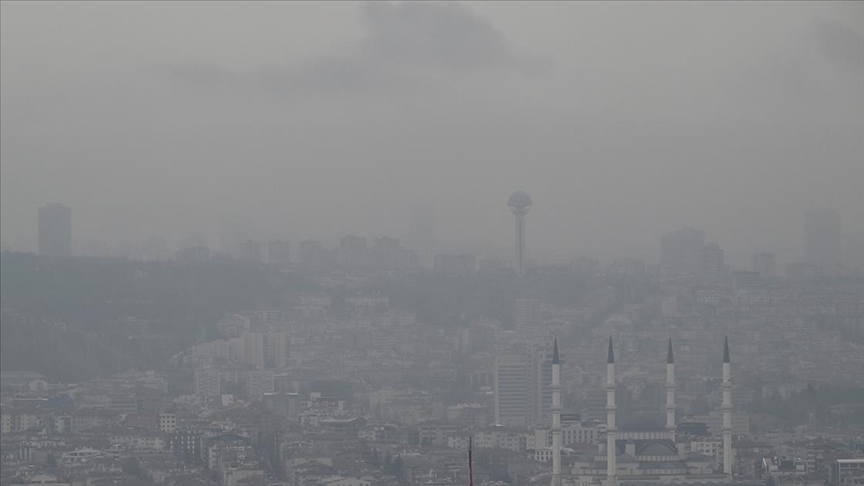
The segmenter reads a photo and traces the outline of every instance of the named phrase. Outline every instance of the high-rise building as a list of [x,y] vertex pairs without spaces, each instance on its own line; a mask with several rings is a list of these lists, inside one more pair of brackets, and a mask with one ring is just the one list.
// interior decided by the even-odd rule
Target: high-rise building
[[250,400],[258,401],[263,400],[265,394],[274,392],[274,374],[272,370],[255,370],[249,372],[248,387],[248,396]]
[[290,243],[288,242],[277,239],[268,243],[268,264],[282,268],[287,267],[290,263]]
[[319,270],[329,268],[335,261],[335,253],[328,249],[324,248],[323,244],[319,241],[313,240],[305,240],[300,243],[299,248],[299,262],[301,267],[308,270]]
[[205,262],[209,260],[210,256],[210,249],[205,246],[197,246],[195,247],[185,247],[178,250],[176,254],[176,260],[187,262]]
[[495,423],[501,425],[523,427],[528,426],[530,407],[530,369],[526,355],[508,354],[496,357],[494,375],[494,395]]
[[776,276],[776,272],[775,253],[768,251],[761,251],[763,252],[758,252],[753,255],[753,271],[758,272],[763,277],[772,277]]
[[514,215],[516,224],[515,245],[515,255],[514,268],[518,276],[523,276],[526,270],[527,256],[525,241],[525,235],[524,218],[530,208],[533,204],[531,197],[525,192],[520,190],[513,193],[508,200],[508,205]]
[[495,411],[496,423],[509,426],[529,426],[547,422],[551,418],[552,404],[552,349],[541,346],[529,345],[519,352],[506,354],[496,357],[494,375]]
[[221,381],[220,372],[216,370],[204,369],[195,371],[195,395],[202,397],[215,397],[221,395]]
[[541,300],[534,296],[525,296],[516,299],[515,306],[515,322],[517,330],[523,334],[529,335],[533,334],[542,323],[541,314]]
[[840,213],[837,209],[819,208],[805,212],[804,233],[804,263],[823,266],[838,264],[841,260],[841,244],[842,226]]
[[256,262],[261,262],[262,260],[261,243],[256,241],[248,240],[240,245],[240,259],[245,261]]
[[264,334],[263,339],[264,357],[264,365],[269,368],[284,369],[287,361],[289,340],[286,332],[270,332]]
[[58,203],[50,203],[38,209],[38,251],[39,255],[50,256],[71,256],[72,233],[71,220],[71,208]]
[[244,337],[244,354],[246,363],[250,364],[258,369],[263,369],[265,366],[264,333],[258,332],[253,332],[251,333],[247,333]]
[[725,280],[726,268],[724,262],[724,251],[717,243],[712,242],[704,246],[703,253],[703,274],[711,283],[721,283]]
[[546,423],[551,419],[552,399],[552,350],[542,346],[531,346],[528,351],[531,376],[530,377],[530,416],[529,423],[537,424]]
[[365,265],[367,257],[367,242],[366,238],[352,235],[344,236],[340,241],[340,263],[348,267],[357,268]]
[[661,242],[661,250],[660,263],[665,272],[675,274],[699,275],[703,267],[703,253],[705,245],[705,235],[703,231],[690,228],[684,228],[662,236]]

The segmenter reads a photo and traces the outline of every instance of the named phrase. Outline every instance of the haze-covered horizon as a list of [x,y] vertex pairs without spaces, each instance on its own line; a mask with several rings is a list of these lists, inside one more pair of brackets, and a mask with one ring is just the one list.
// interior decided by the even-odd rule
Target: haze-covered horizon
[[765,248],[799,256],[804,212],[816,206],[840,209],[845,233],[864,233],[864,4],[851,2],[609,3],[328,3],[267,2],[257,3],[2,3],[0,233],[14,249],[36,249],[36,208],[54,200],[72,207],[75,240],[140,241],[159,235],[174,246],[199,233],[215,248],[223,226],[239,221],[250,238],[319,239],[330,242],[346,234],[406,236],[411,205],[434,208],[439,249],[510,255],[514,225],[505,201],[514,190],[525,189],[535,202],[526,219],[530,256],[556,260],[580,255],[656,257],[661,235],[688,225],[703,230],[734,256]]

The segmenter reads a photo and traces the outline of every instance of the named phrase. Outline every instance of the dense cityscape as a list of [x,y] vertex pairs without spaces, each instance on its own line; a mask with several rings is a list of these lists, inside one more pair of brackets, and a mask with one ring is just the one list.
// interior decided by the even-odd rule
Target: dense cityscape
[[[840,214],[823,208],[804,215],[803,257],[780,272],[770,251],[754,251],[751,269],[730,269],[718,244],[706,241],[704,232],[689,227],[665,234],[656,264],[631,257],[604,264],[585,256],[564,265],[545,265],[528,257],[526,224],[532,198],[519,190],[507,201],[516,223],[513,257],[436,253],[424,267],[419,253],[403,247],[398,238],[345,236],[335,249],[310,239],[300,243],[296,258],[288,241],[258,242],[246,240],[215,252],[205,245],[179,248],[171,260],[71,256],[71,209],[56,203],[39,208],[39,253],[2,253],[2,471],[4,484],[373,486],[468,484],[468,448],[473,452],[471,479],[480,485],[561,485],[630,484],[850,485],[864,482],[864,281],[861,263],[842,253]],[[56,294],[71,282],[88,283],[87,292]]]
[[0,1],[0,486],[864,486],[864,1],[472,1],[462,0],[264,1]]

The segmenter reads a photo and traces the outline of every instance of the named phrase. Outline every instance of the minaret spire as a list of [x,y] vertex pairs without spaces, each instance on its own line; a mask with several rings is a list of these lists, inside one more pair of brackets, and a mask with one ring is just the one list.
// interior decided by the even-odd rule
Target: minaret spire
[[722,433],[723,431],[723,447],[724,453],[723,462],[724,474],[731,479],[732,475],[732,406],[731,391],[732,387],[731,380],[731,365],[728,342],[728,337],[726,337],[724,342],[723,361],[722,369],[723,373],[723,380],[721,385],[723,396],[722,406],[723,422]]
[[561,450],[562,444],[561,413],[561,399],[560,394],[561,390],[560,379],[560,361],[557,337],[554,341],[552,364],[552,383],[551,387],[552,391],[552,432],[553,472],[551,486],[561,486]]
[[615,395],[616,389],[614,353],[611,335],[609,341],[607,355],[607,380],[606,384],[607,400],[607,442],[606,446],[607,466],[607,475],[606,482],[607,486],[617,486],[617,480],[616,457],[617,452],[616,441],[616,414]]
[[676,428],[675,411],[676,413],[675,392],[675,368],[671,336],[668,341],[666,367],[666,430],[671,434],[671,438],[674,440]]

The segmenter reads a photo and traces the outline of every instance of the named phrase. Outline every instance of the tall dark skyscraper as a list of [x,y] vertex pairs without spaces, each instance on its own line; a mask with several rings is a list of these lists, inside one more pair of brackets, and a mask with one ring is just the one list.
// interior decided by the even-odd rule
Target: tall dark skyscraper
[[818,208],[806,212],[804,226],[804,259],[805,263],[817,265],[828,265],[840,263],[841,258],[841,242],[842,228],[840,212],[836,209]]
[[38,209],[38,255],[53,256],[71,256],[71,208],[58,203],[50,203]]

